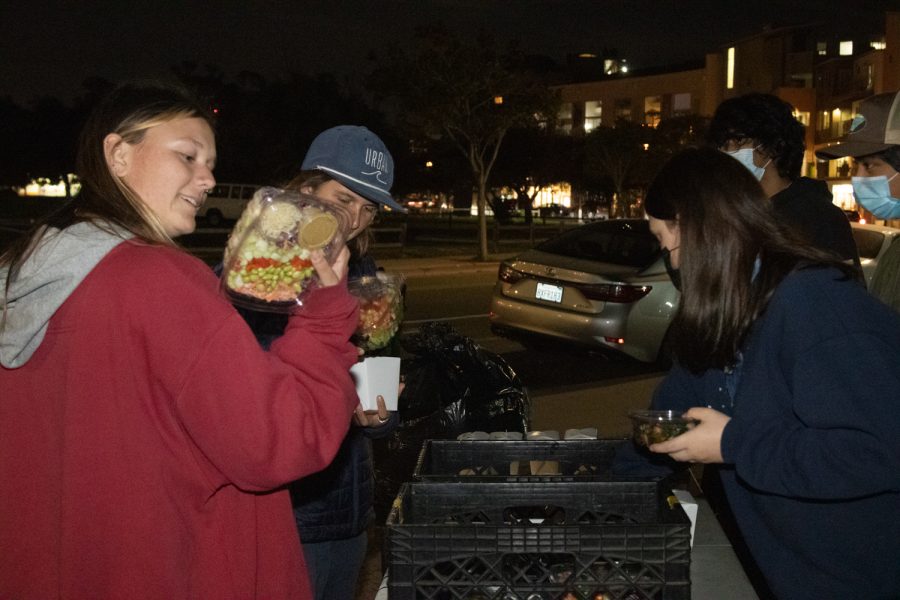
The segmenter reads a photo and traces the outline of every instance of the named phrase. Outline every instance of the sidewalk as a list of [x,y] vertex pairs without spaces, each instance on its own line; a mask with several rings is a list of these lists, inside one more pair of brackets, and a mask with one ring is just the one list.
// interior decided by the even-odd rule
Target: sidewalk
[[391,258],[377,259],[378,265],[387,271],[401,273],[408,277],[419,276],[434,276],[465,273],[474,273],[497,272],[501,260],[513,256],[515,253],[490,255],[486,261],[481,261],[472,255],[461,255],[441,256],[422,258]]

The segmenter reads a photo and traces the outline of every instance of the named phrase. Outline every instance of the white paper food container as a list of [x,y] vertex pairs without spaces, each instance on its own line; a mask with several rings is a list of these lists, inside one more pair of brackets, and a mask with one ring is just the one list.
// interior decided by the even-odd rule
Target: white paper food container
[[383,396],[388,411],[396,411],[399,391],[400,375],[400,358],[394,357],[369,357],[351,367],[350,372],[354,380],[361,407],[365,410],[377,410],[377,395]]

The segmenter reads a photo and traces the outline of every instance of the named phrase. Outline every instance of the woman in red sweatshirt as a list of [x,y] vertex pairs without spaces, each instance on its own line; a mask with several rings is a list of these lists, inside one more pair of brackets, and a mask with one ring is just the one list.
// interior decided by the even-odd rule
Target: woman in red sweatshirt
[[287,491],[281,486],[327,466],[339,447],[358,401],[348,370],[357,357],[349,338],[356,324],[356,303],[346,290],[347,250],[343,246],[332,266],[320,252],[312,258],[321,283],[268,352],[262,350],[238,313],[217,291],[217,280],[206,265],[179,249],[172,239],[194,230],[195,213],[214,184],[215,138],[207,112],[183,91],[163,84],[120,85],[94,112],[83,132],[76,161],[83,191],[61,211],[42,222],[0,257],[0,482],[0,598],[309,598],[310,594]]

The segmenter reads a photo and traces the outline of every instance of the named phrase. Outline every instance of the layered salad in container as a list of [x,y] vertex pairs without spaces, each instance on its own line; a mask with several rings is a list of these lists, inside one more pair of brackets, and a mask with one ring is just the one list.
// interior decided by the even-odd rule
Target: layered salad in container
[[390,274],[380,271],[375,275],[351,280],[348,284],[350,292],[359,299],[360,307],[359,316],[360,320],[353,340],[356,345],[369,353],[385,348],[398,331],[403,319],[403,287],[406,279],[400,274]]
[[348,218],[341,210],[307,194],[265,186],[256,192],[238,220],[229,238],[225,251],[221,288],[232,303],[243,307],[266,312],[290,313],[302,306],[304,298],[319,282],[310,258],[312,251],[321,250],[328,261],[332,262],[346,238]]

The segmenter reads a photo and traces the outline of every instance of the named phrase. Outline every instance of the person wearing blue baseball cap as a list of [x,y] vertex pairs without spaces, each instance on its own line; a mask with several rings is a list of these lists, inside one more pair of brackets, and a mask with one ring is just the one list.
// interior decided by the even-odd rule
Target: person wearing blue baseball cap
[[[395,430],[399,423],[397,413],[387,411],[380,396],[376,413],[359,410],[336,458],[328,468],[291,486],[294,513],[314,593],[318,600],[354,600],[356,582],[366,554],[368,525],[374,520],[374,479],[371,440],[385,437]],[[313,140],[301,165],[301,173],[285,186],[342,206],[351,216],[348,244],[351,250],[350,280],[377,274],[377,264],[368,252],[371,236],[369,228],[382,208],[403,213],[407,210],[393,198],[390,192],[394,179],[394,161],[383,141],[365,126],[340,125],[324,131]]]
[[384,206],[397,211],[406,212],[404,208],[392,198],[390,192],[394,176],[394,165],[392,156],[380,138],[368,129],[361,126],[342,125],[328,129],[317,136],[312,143],[301,165],[303,171],[321,171],[348,189],[374,204]]
[[[295,520],[306,561],[310,583],[317,600],[354,600],[357,580],[367,552],[369,524],[374,520],[374,495],[375,489],[371,441],[389,435],[399,424],[397,413],[388,411],[381,396],[376,399],[377,411],[357,410],[350,428],[335,458],[328,468],[289,485]],[[301,164],[301,171],[284,188],[311,195],[328,204],[340,206],[349,217],[347,244],[351,251],[348,280],[377,275],[377,265],[369,253],[370,227],[380,209],[407,212],[390,194],[394,179],[394,160],[382,140],[364,126],[341,125],[323,131],[312,142]],[[258,312],[237,307],[264,349],[283,334],[287,321],[286,315]]]

